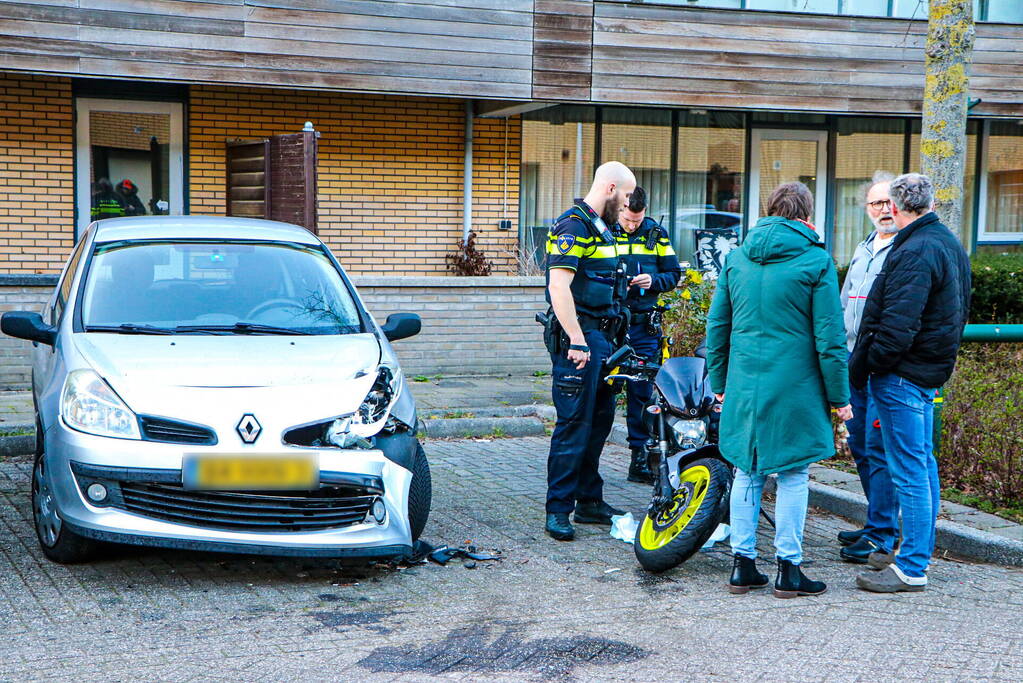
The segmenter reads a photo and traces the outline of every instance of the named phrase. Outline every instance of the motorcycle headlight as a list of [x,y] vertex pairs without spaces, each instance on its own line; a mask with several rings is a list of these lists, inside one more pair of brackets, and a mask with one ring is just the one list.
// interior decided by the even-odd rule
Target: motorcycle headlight
[[80,369],[69,373],[64,386],[61,399],[61,414],[65,423],[72,428],[86,433],[113,438],[141,439],[137,417],[98,374],[88,369]]
[[680,445],[684,448],[696,448],[702,445],[706,440],[706,423],[702,420],[680,420],[675,421],[671,426]]

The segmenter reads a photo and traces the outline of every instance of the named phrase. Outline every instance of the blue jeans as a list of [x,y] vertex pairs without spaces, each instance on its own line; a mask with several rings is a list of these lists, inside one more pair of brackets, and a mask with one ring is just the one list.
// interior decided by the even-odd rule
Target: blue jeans
[[[775,515],[775,548],[777,557],[799,565],[802,559],[802,541],[808,501],[808,480],[809,468],[806,466],[778,473]],[[753,559],[757,558],[756,545],[756,534],[760,511],[761,497],[766,475],[748,474],[737,468],[730,495],[730,538],[733,553]]]
[[851,404],[855,417],[847,423],[849,448],[854,459],[863,489],[868,502],[865,535],[887,553],[892,552],[898,532],[898,510],[895,491],[887,465],[882,435],[873,401],[867,391],[850,386]]
[[[627,400],[627,414],[628,442],[631,449],[644,449],[650,434],[643,421],[643,411],[652,394],[653,388],[652,382],[631,382],[626,382]],[[652,358],[659,363],[658,353],[660,346],[660,338],[650,334],[647,330],[645,322],[636,324],[630,325],[629,334],[630,345],[639,356],[645,359]]]
[[934,390],[920,387],[899,376],[890,374],[870,377],[869,391],[876,407],[881,426],[888,467],[902,514],[903,543],[895,564],[909,577],[924,577],[935,545],[935,521],[940,508],[940,489],[937,464],[933,451],[933,404]]

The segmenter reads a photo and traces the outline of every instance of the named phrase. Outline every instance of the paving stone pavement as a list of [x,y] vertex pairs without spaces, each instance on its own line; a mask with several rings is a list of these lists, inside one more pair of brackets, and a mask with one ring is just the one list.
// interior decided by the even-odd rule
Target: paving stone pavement
[[[404,680],[444,679],[642,681],[724,678],[731,680],[1023,680],[1023,571],[937,559],[932,567],[930,588],[922,594],[891,596],[870,595],[853,589],[854,569],[837,561],[834,534],[850,524],[820,512],[812,513],[806,529],[807,572],[830,583],[827,595],[781,601],[764,592],[735,597],[723,589],[731,563],[725,549],[699,554],[680,568],[658,577],[639,571],[630,546],[610,538],[605,527],[580,527],[578,541],[560,544],[542,534],[546,438],[428,442],[426,446],[434,472],[434,508],[424,539],[503,551],[503,561],[393,568],[341,568],[333,562],[122,548],[87,566],[62,567],[41,558],[30,521],[28,458],[0,461],[0,681],[157,680]],[[604,457],[607,499],[640,514],[648,490],[625,481],[626,450],[609,446]],[[770,538],[762,532],[760,550],[770,556]]]

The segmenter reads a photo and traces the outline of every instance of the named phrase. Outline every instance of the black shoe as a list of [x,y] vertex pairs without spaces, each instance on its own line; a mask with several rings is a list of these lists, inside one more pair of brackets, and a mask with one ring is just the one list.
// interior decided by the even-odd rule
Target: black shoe
[[842,546],[847,546],[852,544],[859,540],[865,534],[865,529],[841,531],[837,534],[839,542]]
[[825,582],[811,580],[802,573],[800,566],[778,558],[778,571],[775,582],[774,595],[779,598],[794,598],[800,596],[806,596],[819,595],[827,591]]
[[584,524],[597,524],[610,525],[612,516],[624,515],[625,512],[611,506],[602,500],[597,502],[581,502],[577,504],[574,516],[574,522]]
[[568,513],[548,513],[546,516],[545,530],[551,537],[557,540],[566,541],[573,540],[574,536],[574,529],[570,522]]
[[766,587],[769,583],[769,576],[757,570],[754,559],[736,554],[734,557],[733,568],[728,587],[729,592],[736,594],[746,594],[752,589],[760,589]]
[[646,452],[644,448],[633,448],[631,452],[631,458],[627,481],[648,484],[652,484],[654,480],[654,476],[649,466]]
[[844,561],[857,564],[867,564],[870,555],[881,551],[880,546],[866,536],[862,536],[858,541],[840,549],[840,556]]

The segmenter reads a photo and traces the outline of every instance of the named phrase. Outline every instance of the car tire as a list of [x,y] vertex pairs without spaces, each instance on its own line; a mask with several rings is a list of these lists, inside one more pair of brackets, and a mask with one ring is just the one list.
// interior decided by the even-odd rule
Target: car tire
[[430,470],[426,455],[422,445],[417,442],[416,449],[412,464],[412,478],[409,490],[408,505],[408,513],[411,535],[411,539],[413,543],[419,539],[427,523],[432,501],[432,483]]
[[47,476],[45,458],[40,454],[35,460],[32,481],[32,497],[33,519],[38,540],[43,553],[49,560],[62,564],[75,564],[85,562],[95,557],[99,543],[73,532],[62,522],[56,509],[50,482]]

